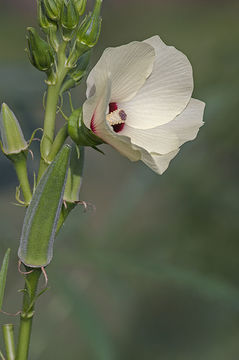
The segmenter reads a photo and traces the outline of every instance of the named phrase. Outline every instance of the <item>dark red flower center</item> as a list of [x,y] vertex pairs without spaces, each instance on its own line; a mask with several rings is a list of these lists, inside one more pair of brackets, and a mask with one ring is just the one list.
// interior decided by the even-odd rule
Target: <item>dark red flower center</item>
[[116,102],[113,102],[109,104],[109,113],[110,113],[118,109],[118,106]]

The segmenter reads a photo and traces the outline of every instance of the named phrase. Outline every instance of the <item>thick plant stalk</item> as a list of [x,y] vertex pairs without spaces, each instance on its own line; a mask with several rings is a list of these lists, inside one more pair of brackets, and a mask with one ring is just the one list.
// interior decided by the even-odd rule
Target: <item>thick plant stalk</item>
[[34,314],[34,308],[38,283],[41,273],[41,269],[37,269],[25,268],[29,271],[33,270],[32,272],[26,275],[22,311],[20,317],[20,325],[18,341],[16,360],[28,360],[29,347],[31,334],[32,323]]
[[3,336],[6,349],[7,359],[8,360],[15,360],[15,350],[14,337],[14,333],[13,324],[5,324],[2,326],[3,332]]

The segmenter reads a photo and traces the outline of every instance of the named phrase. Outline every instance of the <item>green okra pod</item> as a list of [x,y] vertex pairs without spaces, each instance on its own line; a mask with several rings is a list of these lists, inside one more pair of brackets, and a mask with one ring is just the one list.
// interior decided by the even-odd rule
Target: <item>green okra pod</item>
[[36,189],[26,213],[23,226],[18,254],[19,258],[26,266],[38,268],[49,264],[53,255],[53,246],[56,230],[61,208],[65,186],[71,148],[69,145],[65,145],[45,172],[40,181]]

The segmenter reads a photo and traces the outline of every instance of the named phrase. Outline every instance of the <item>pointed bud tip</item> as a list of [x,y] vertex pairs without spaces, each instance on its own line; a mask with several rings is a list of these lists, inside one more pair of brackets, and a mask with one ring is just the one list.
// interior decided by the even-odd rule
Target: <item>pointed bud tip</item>
[[3,103],[1,107],[0,122],[0,130],[2,142],[1,147],[5,155],[11,158],[15,155],[25,151],[29,147],[23,135],[21,128],[17,119],[13,112],[6,103]]

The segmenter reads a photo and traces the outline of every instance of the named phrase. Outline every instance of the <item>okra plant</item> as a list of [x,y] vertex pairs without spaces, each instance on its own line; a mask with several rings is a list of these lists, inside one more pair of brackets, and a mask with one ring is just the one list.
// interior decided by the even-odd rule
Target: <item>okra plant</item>
[[[44,120],[40,145],[40,160],[38,166],[38,173],[33,186],[30,185],[27,164],[28,159],[31,154],[31,145],[37,128],[29,141],[25,139],[16,115],[5,103],[1,105],[0,126],[2,151],[6,157],[14,166],[19,182],[16,192],[16,200],[26,208],[18,252],[18,269],[25,279],[22,308],[18,315],[20,319],[17,344],[15,345],[13,326],[9,324],[2,325],[5,349],[0,352],[0,358],[11,360],[28,360],[31,333],[36,301],[43,292],[38,289],[38,283],[41,275],[45,278],[46,288],[48,279],[46,269],[53,257],[53,246],[55,238],[72,210],[79,204],[84,162],[84,148],[89,147],[101,152],[100,145],[105,143],[112,146],[131,161],[142,161],[158,174],[162,174],[179,151],[182,144],[195,138],[203,121],[204,103],[192,98],[193,81],[191,64],[185,55],[175,48],[167,45],[157,35],[143,41],[133,41],[128,44],[106,49],[98,62],[91,71],[87,79],[86,99],[83,105],[79,103],[74,110],[71,102],[70,91],[81,83],[87,72],[92,51],[99,38],[101,27],[101,12],[102,0],[96,0],[92,11],[86,12],[86,0],[37,0],[37,13],[39,28],[27,27],[27,53],[32,66],[46,74],[44,80],[47,88],[44,111]],[[8,249],[3,259],[0,275],[0,308],[3,313],[2,308],[10,250]],[[62,98],[68,94],[72,112],[68,117],[64,114]],[[66,123],[56,132],[56,115],[60,110]]]

